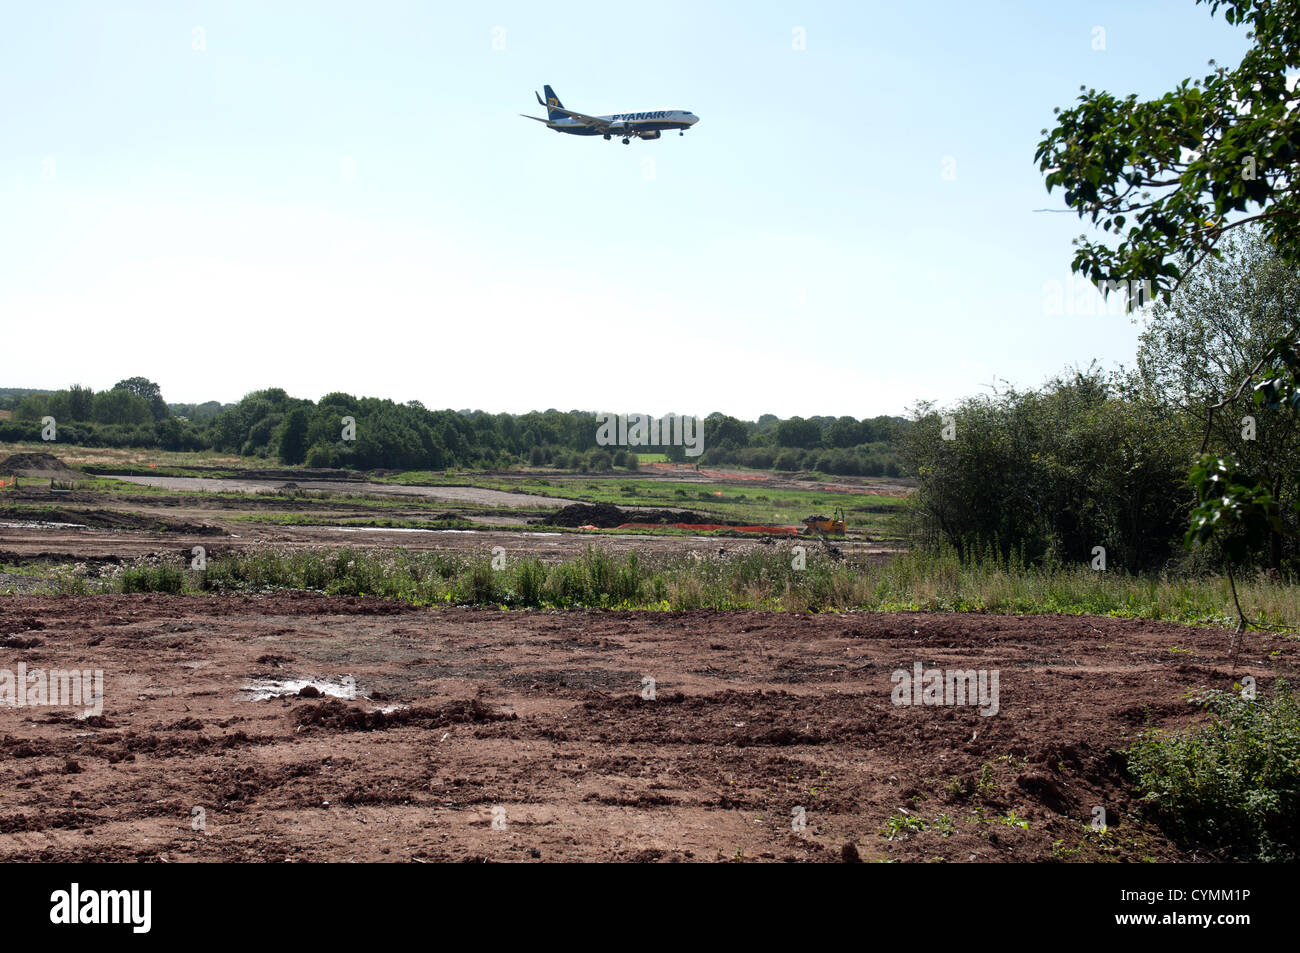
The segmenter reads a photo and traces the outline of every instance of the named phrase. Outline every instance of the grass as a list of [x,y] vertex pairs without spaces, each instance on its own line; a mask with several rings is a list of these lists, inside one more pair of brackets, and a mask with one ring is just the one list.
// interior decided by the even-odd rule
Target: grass
[[[550,608],[696,609],[766,609],[796,611],[964,611],[1031,614],[1085,614],[1223,626],[1234,624],[1231,595],[1225,579],[1132,576],[1080,566],[1029,570],[992,561],[959,558],[953,551],[912,551],[887,561],[832,561],[816,548],[808,549],[805,570],[794,569],[789,546],[780,544],[722,556],[691,553],[615,556],[592,546],[581,556],[560,562],[514,557],[507,551],[503,569],[491,569],[491,556],[386,549],[248,550],[213,559],[205,576],[186,575],[184,590],[262,591],[280,589],[310,589],[334,594],[379,596],[428,605],[454,603]],[[1238,580],[1238,593],[1248,614],[1274,625],[1300,626],[1300,588],[1260,578]],[[117,577],[77,581],[78,590],[123,591]],[[160,591],[174,591],[171,576],[158,577]],[[162,569],[164,564],[155,560],[131,568]],[[59,577],[72,585],[73,571]]]

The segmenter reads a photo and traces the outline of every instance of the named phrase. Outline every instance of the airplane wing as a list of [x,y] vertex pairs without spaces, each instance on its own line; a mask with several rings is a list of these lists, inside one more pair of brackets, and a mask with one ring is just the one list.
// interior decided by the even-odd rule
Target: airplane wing
[[603,133],[611,130],[624,128],[625,124],[621,122],[610,122],[606,120],[569,110],[556,106],[550,106],[553,111],[560,112],[588,127]]
[[524,118],[528,118],[537,121],[545,123],[549,125],[551,121],[545,118],[534,117],[524,114],[519,114]]

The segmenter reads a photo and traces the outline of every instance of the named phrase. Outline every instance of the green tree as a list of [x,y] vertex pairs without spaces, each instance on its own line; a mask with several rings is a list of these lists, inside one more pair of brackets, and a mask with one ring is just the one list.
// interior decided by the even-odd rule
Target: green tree
[[68,390],[68,398],[70,419],[78,421],[87,421],[91,419],[93,400],[95,393],[93,389],[74,384]]
[[282,463],[290,465],[300,464],[305,460],[308,448],[307,440],[308,434],[309,418],[306,408],[299,407],[291,411],[282,422],[278,439],[278,457]]
[[1055,378],[1038,391],[1010,391],[965,399],[948,416],[925,404],[918,407],[903,448],[904,459],[917,475],[918,489],[909,501],[913,535],[922,543],[947,542],[962,552],[994,549],[1001,558],[1021,553],[1028,561],[1088,562],[1096,546],[1104,547],[1112,564],[1133,571],[1158,568],[1173,554],[1192,501],[1185,482],[1186,462],[1195,435],[1177,419],[1159,416],[1152,407],[1127,398],[1096,367]]
[[826,428],[826,441],[832,448],[845,448],[852,447],[863,441],[861,424],[853,417],[843,416],[838,418]]
[[1286,261],[1300,261],[1300,183],[1293,171],[1300,152],[1300,90],[1291,89],[1286,74],[1300,65],[1300,6],[1289,0],[1198,0],[1236,26],[1249,24],[1254,44],[1234,70],[1218,67],[1201,79],[1183,79],[1173,91],[1149,100],[1086,89],[1073,108],[1057,111],[1057,125],[1041,140],[1036,154],[1049,191],[1061,186],[1067,206],[1105,231],[1122,236],[1113,247],[1104,240],[1077,239],[1073,268],[1096,282],[1148,280],[1165,292],[1216,248],[1228,231],[1259,221],[1265,236]]
[[94,421],[103,424],[137,425],[152,422],[153,416],[149,403],[126,389],[115,388],[95,395],[91,403],[91,413]]
[[[1167,298],[1180,281],[1209,256],[1219,256],[1219,246],[1229,232],[1255,222],[1282,262],[1293,271],[1300,262],[1300,184],[1293,170],[1300,153],[1300,95],[1286,75],[1300,65],[1300,4],[1286,0],[1200,0],[1234,26],[1249,26],[1252,45],[1235,69],[1219,67],[1198,80],[1185,79],[1172,91],[1149,101],[1086,89],[1075,107],[1057,113],[1057,124],[1040,143],[1036,154],[1048,188],[1063,187],[1066,206],[1119,240],[1078,238],[1072,270],[1110,288],[1127,281],[1148,281]],[[1205,454],[1214,431],[1214,414],[1235,402],[1253,385],[1256,407],[1300,414],[1300,347],[1295,336],[1278,340],[1226,397],[1210,406],[1201,453],[1190,474],[1199,501],[1186,536],[1187,544],[1219,542],[1229,567],[1246,562],[1268,544],[1269,531],[1282,532],[1279,507],[1263,473],[1243,467],[1232,454]],[[1238,605],[1239,629],[1247,622]]]
[[809,449],[820,447],[822,443],[822,428],[816,421],[804,419],[796,416],[782,421],[776,426],[776,439],[777,445],[783,447]]
[[740,449],[746,447],[749,441],[749,432],[745,424],[736,418],[720,414],[711,414],[704,422],[704,443],[705,447],[727,450]]
[[143,377],[138,376],[122,380],[115,384],[113,389],[126,391],[141,399],[149,406],[152,417],[155,421],[163,420],[171,415],[166,403],[161,394],[159,385]]
[[1286,264],[1256,228],[1230,235],[1221,248],[1222,256],[1208,259],[1182,281],[1168,303],[1158,303],[1140,339],[1136,379],[1142,393],[1168,414],[1183,414],[1200,421],[1210,420],[1209,445],[1220,448],[1237,461],[1237,471],[1258,474],[1260,483],[1278,503],[1279,530],[1270,527],[1263,557],[1271,569],[1296,568],[1296,541],[1300,520],[1292,508],[1297,501],[1293,475],[1300,471],[1300,425],[1287,410],[1256,406],[1247,396],[1210,417],[1209,409],[1237,388],[1280,338],[1300,333],[1300,273]]

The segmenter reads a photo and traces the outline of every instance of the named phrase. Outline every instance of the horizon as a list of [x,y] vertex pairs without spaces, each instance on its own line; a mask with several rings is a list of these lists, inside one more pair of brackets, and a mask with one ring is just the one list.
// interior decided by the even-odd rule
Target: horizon
[[[622,412],[581,408],[564,409],[553,407],[518,410],[489,411],[476,407],[428,406],[420,402],[423,409],[432,412],[449,412],[467,416],[478,414],[499,415],[503,414],[514,417],[550,413],[590,415],[594,417],[606,416],[626,419],[633,416],[644,416],[659,420],[675,416],[688,417],[703,421],[719,416],[733,418],[745,423],[759,424],[765,418],[782,420],[791,418],[765,412],[751,418],[744,418],[718,410],[703,414],[679,414],[673,411],[656,414],[644,414],[636,411]],[[223,411],[238,405],[240,401],[256,393],[277,389],[273,387],[252,390],[234,402],[171,400],[163,393],[163,398],[168,407],[199,407],[217,403]],[[0,383],[0,397],[21,392],[25,395],[48,395],[67,390],[73,386],[88,386],[75,384],[54,388],[39,388],[7,386]],[[400,405],[407,405],[419,399],[404,400],[368,394],[349,394],[359,400],[371,399],[388,401]],[[318,406],[328,395],[347,392],[329,390],[316,397],[302,397],[286,391],[288,398],[296,400],[307,400]],[[817,420],[833,420],[842,415],[814,414],[802,419]],[[867,418],[854,418],[859,420],[886,417],[902,421],[909,420],[908,416],[882,414]],[[139,375],[150,380],[149,375]]]

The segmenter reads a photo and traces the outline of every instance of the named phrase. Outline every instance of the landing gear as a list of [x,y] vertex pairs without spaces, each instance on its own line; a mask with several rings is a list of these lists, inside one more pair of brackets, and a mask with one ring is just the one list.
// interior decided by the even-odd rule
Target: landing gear
[[631,139],[627,138],[623,138],[621,142],[625,145],[628,145]]
[[684,136],[684,131],[679,131],[679,136]]
[[611,140],[611,135],[609,134],[604,134],[603,138],[607,141]]

